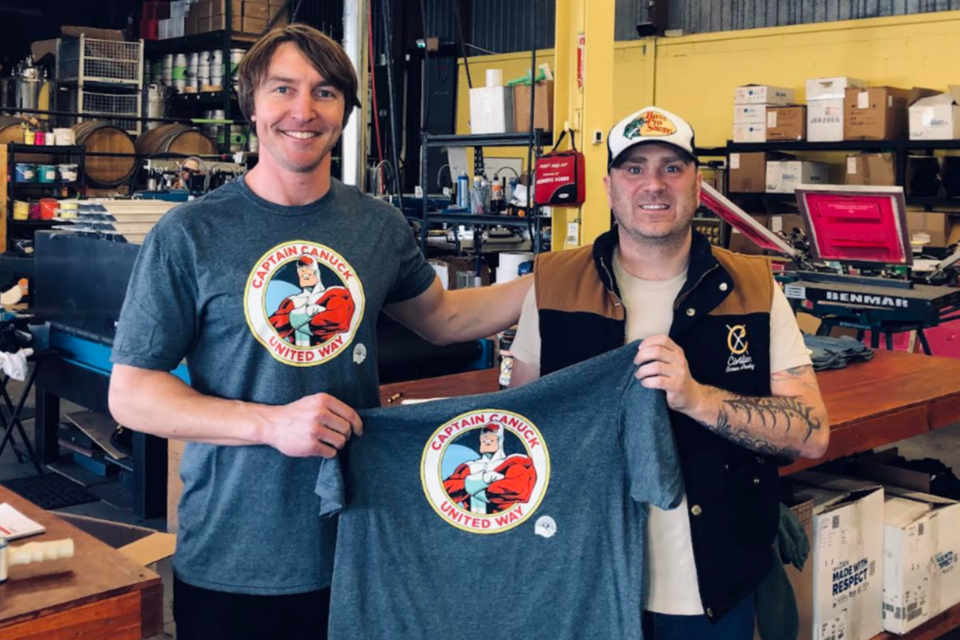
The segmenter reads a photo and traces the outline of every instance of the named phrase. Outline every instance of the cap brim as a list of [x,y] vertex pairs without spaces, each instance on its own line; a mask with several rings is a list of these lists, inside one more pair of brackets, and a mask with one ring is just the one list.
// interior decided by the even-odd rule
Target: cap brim
[[608,163],[608,170],[615,167],[618,160],[628,151],[639,146],[651,144],[657,144],[669,146],[674,148],[681,152],[687,160],[699,166],[699,160],[696,155],[674,143],[663,140],[644,140],[633,144],[622,150],[617,156],[610,159]]

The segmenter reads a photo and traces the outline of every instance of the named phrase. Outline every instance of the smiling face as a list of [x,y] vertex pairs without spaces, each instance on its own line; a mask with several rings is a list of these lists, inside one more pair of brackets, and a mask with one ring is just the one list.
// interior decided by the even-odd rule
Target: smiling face
[[637,241],[662,243],[675,241],[689,234],[693,218],[700,201],[701,176],[694,162],[674,146],[656,143],[645,143],[626,150],[604,180],[609,205],[622,231]]
[[485,431],[480,434],[480,454],[491,453],[496,453],[499,448],[499,442],[497,434],[489,431]]
[[254,113],[251,118],[255,123],[261,148],[261,161],[276,165],[280,169],[300,174],[311,173],[322,165],[329,166],[331,152],[342,132],[345,106],[344,94],[323,77],[294,43],[286,42],[276,48],[267,72],[257,88],[254,101]]

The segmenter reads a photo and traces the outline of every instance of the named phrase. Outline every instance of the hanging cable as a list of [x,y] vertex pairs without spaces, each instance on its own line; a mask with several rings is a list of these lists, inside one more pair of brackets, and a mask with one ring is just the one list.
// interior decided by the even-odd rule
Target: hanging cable
[[391,30],[393,23],[390,13],[389,2],[392,0],[381,0],[382,16],[384,25],[385,41],[385,51],[387,66],[387,75],[389,98],[389,119],[391,138],[391,153],[393,162],[395,183],[397,188],[397,194],[401,212],[404,212],[403,195],[399,176],[400,168],[398,146],[398,137],[396,117],[396,100],[395,96],[392,41]]
[[430,106],[428,78],[429,76],[429,56],[427,40],[428,38],[426,12],[424,0],[420,0],[420,4],[422,28],[422,35],[424,42],[424,59],[422,75],[422,93],[425,103],[421,110],[421,124],[420,128],[421,132],[426,132]]
[[[384,159],[380,128],[378,103],[376,87],[376,74],[374,61],[375,57],[374,42],[374,26],[372,12],[372,3],[368,3],[369,59],[369,70],[371,79],[373,107],[374,111],[373,116],[373,120],[378,153],[378,185],[378,189],[382,192],[384,183],[383,176],[383,167]],[[376,195],[383,195],[381,192]]]

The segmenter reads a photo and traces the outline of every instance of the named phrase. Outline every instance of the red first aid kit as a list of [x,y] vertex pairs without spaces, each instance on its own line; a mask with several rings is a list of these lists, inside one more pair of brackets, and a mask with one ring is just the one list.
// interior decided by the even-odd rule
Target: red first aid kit
[[535,203],[542,206],[578,206],[585,201],[585,157],[576,148],[572,133],[571,140],[572,151],[556,151],[568,133],[564,130],[551,152],[536,160],[535,179]]

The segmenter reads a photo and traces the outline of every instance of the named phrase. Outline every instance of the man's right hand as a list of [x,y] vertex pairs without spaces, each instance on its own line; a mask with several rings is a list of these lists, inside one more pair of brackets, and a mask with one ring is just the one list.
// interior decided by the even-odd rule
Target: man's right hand
[[288,456],[295,457],[321,456],[325,458],[333,458],[342,449],[353,434],[362,435],[363,426],[359,416],[353,409],[330,395],[322,393],[303,398],[290,404],[272,408],[268,416],[268,428],[264,442]]

